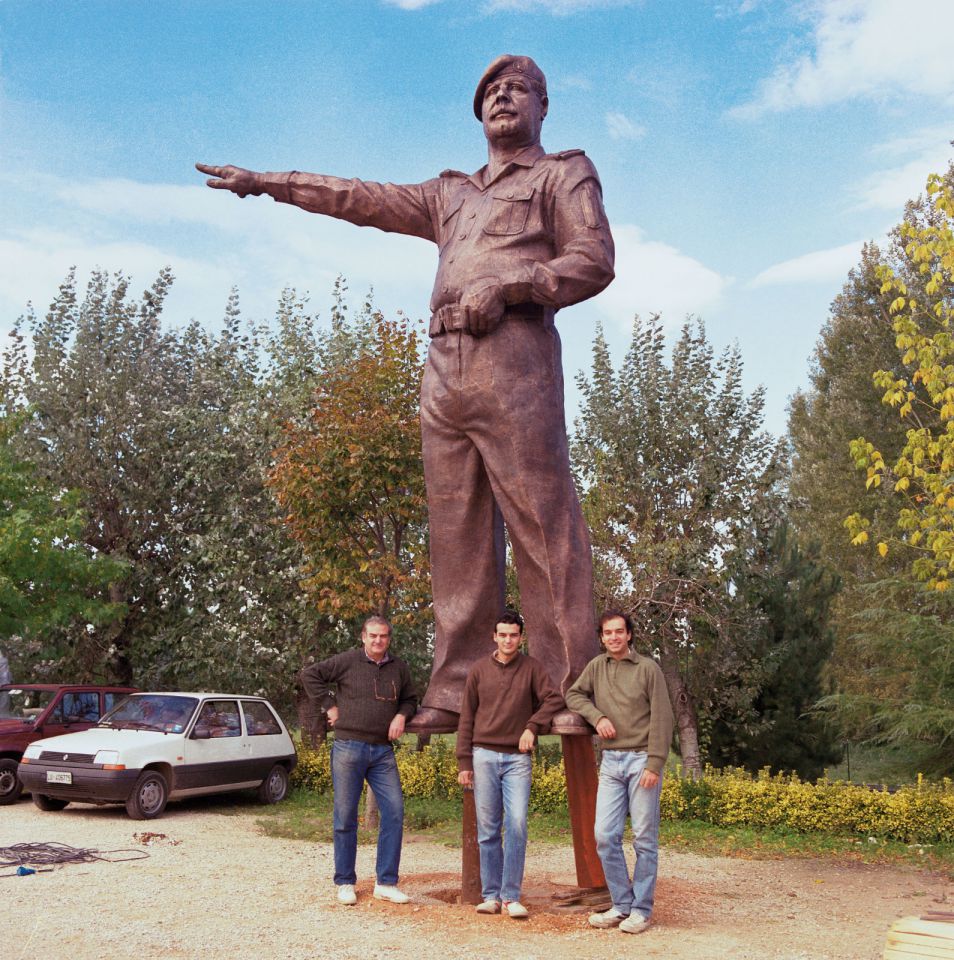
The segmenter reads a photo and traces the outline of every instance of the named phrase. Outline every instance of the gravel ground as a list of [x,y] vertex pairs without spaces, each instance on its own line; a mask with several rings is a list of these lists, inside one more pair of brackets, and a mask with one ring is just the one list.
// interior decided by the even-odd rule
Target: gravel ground
[[404,845],[402,886],[414,901],[403,907],[371,899],[374,846],[359,847],[359,905],[347,908],[334,903],[331,846],[267,838],[261,831],[257,806],[212,798],[170,805],[162,819],[142,823],[129,820],[120,807],[73,805],[58,813],[40,813],[28,799],[0,810],[0,847],[25,842],[56,842],[103,851],[133,848],[149,852],[146,860],[68,865],[29,877],[0,877],[0,957],[11,960],[41,956],[58,960],[110,960],[123,957],[148,958],[341,958],[345,960],[457,960],[503,956],[513,960],[583,960],[587,958],[658,957],[670,960],[829,960],[881,958],[888,926],[897,918],[933,909],[954,910],[954,883],[924,871],[816,861],[755,861],[703,857],[662,849],[655,926],[639,936],[588,928],[584,914],[564,914],[551,905],[550,894],[574,882],[572,849],[535,844],[528,851],[525,899],[533,914],[527,922],[478,915],[452,901],[459,886],[460,852],[409,836]]

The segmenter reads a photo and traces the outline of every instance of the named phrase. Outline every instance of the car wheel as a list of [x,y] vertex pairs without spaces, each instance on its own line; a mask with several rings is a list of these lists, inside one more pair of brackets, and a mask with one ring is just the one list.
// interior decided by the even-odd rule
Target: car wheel
[[130,818],[138,820],[152,819],[161,815],[166,805],[168,797],[168,788],[165,778],[158,772],[150,770],[142,773],[125,804],[126,810]]
[[34,792],[32,796],[35,806],[42,811],[58,811],[66,808],[71,801],[40,794]]
[[288,773],[285,767],[276,763],[258,789],[258,797],[261,802],[268,804],[273,804],[282,801],[288,793],[289,781]]
[[16,760],[6,758],[0,760],[0,805],[8,805],[16,802],[20,797],[22,790],[22,785],[17,772],[18,764]]

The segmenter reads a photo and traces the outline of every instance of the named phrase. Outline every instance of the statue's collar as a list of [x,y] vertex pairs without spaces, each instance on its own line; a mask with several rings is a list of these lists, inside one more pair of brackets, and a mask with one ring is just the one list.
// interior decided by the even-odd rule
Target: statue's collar
[[520,166],[531,169],[541,157],[545,156],[545,151],[541,144],[537,143],[525,148],[513,157],[501,168],[496,177],[490,179],[489,174],[489,164],[484,166],[469,178],[481,190],[485,189],[508,173],[516,166]]

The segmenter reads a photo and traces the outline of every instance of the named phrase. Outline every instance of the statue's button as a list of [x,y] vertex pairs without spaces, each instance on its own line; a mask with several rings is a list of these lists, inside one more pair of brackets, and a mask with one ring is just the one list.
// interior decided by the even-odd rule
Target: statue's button
[[459,239],[462,240],[466,239],[467,235],[466,233],[462,233],[460,234],[459,235]]
[[467,218],[469,219],[473,219],[477,216],[475,212],[470,212],[472,213],[469,213]]
[[508,192],[507,197],[509,199],[513,199],[514,197],[514,193],[512,192]]

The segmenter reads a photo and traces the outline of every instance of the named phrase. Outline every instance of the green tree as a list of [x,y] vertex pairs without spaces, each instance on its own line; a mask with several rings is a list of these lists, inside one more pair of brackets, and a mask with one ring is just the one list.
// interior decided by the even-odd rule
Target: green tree
[[797,774],[809,781],[821,775],[826,767],[842,757],[836,733],[827,716],[816,710],[816,704],[827,691],[823,675],[835,642],[829,610],[841,583],[822,563],[817,548],[805,551],[790,534],[788,525],[783,523],[771,534],[758,536],[754,550],[729,561],[735,589],[734,600],[739,609],[735,619],[749,634],[749,658],[756,694],[741,716],[722,715],[714,721],[710,743],[710,759],[717,765],[729,764],[755,771],[768,767]]
[[889,311],[890,297],[882,291],[878,271],[886,259],[879,248],[870,244],[864,248],[859,265],[851,271],[841,293],[833,301],[829,317],[819,336],[809,371],[809,388],[796,393],[791,402],[788,427],[791,450],[790,518],[803,543],[818,542],[822,555],[845,580],[849,587],[884,575],[885,567],[865,552],[852,548],[844,530],[844,517],[855,512],[880,514],[889,508],[880,492],[858,484],[855,464],[847,454],[850,442],[862,431],[884,451],[897,455],[904,444],[906,427],[891,410],[880,403],[872,384],[872,370],[901,368]]
[[[856,511],[845,521],[856,545],[866,544],[873,533],[882,557],[897,548],[910,558],[913,577],[939,592],[948,589],[954,575],[954,336],[950,330],[954,311],[954,164],[945,176],[933,175],[928,180],[926,202],[909,205],[899,231],[903,244],[904,270],[885,264],[878,270],[883,292],[892,294],[890,309],[902,371],[892,368],[877,370],[873,381],[883,393],[882,400],[908,425],[905,444],[896,457],[876,445],[870,437],[859,437],[851,443],[851,454],[857,467],[867,471],[867,487],[876,489],[884,485],[895,494],[894,529],[889,529]],[[923,285],[913,286],[908,277],[922,278]]]
[[[125,614],[105,629],[72,632],[72,646],[79,659],[103,655],[105,671],[117,681],[132,682],[134,670],[129,651],[139,631],[150,630],[163,608],[162,593],[171,563],[179,550],[169,541],[188,520],[174,520],[168,505],[178,465],[170,447],[169,416],[185,391],[175,339],[159,328],[162,305],[173,279],[165,270],[138,303],[127,298],[128,282],[120,275],[112,285],[106,273],[93,273],[82,301],[78,298],[73,274],[68,276],[46,315],[38,318],[32,311],[24,319],[32,334],[32,357],[28,353],[18,327],[16,345],[5,365],[8,399],[27,404],[36,412],[24,430],[22,447],[44,477],[55,485],[82,489],[88,511],[83,541],[99,553],[123,562],[127,573],[110,583],[109,600],[124,606]],[[188,515],[188,503],[181,503],[180,512]]]
[[647,324],[636,319],[630,346],[619,368],[615,370],[601,329],[595,338],[591,376],[578,378],[583,401],[572,444],[574,462],[581,483],[583,504],[593,539],[597,594],[600,604],[618,603],[634,615],[639,645],[658,654],[674,708],[682,758],[687,769],[701,771],[700,715],[710,720],[725,711],[749,668],[743,633],[733,619],[731,593],[725,574],[725,557],[747,548],[753,530],[769,521],[780,509],[778,486],[782,473],[779,445],[762,429],[763,390],[746,397],[742,384],[742,362],[737,348],[716,357],[701,324],[684,326],[667,364],[663,331],[658,318]]
[[165,586],[166,616],[136,641],[136,662],[153,684],[225,687],[264,692],[288,706],[294,677],[307,655],[323,645],[331,625],[316,612],[302,588],[303,560],[301,549],[281,523],[281,512],[265,482],[284,419],[299,412],[301,390],[308,387],[307,371],[315,361],[318,322],[292,290],[284,292],[275,321],[242,331],[237,295],[232,295],[222,328],[213,335],[194,323],[179,335],[190,388],[171,415],[175,451],[185,468],[176,489],[187,487],[191,513]]
[[948,592],[929,591],[910,579],[895,578],[874,582],[862,588],[866,602],[849,623],[854,647],[868,651],[864,680],[821,700],[822,706],[833,713],[845,734],[858,743],[888,744],[899,748],[906,759],[905,767],[909,776],[919,771],[940,776],[954,775],[954,752],[951,741],[954,734],[954,596]]
[[403,319],[392,321],[375,312],[352,329],[340,320],[324,345],[323,358],[307,419],[288,423],[270,479],[289,528],[308,558],[305,585],[318,611],[326,616],[351,621],[373,612],[390,617],[398,624],[416,628],[429,620],[429,572],[426,531],[426,507],[417,402],[423,365],[420,335]]
[[35,413],[18,439],[20,455],[29,457],[52,485],[82,489],[87,512],[82,539],[91,550],[123,562],[123,573],[110,582],[109,597],[125,614],[107,627],[69,630],[63,648],[63,665],[92,662],[113,678],[149,685],[230,687],[287,693],[305,651],[327,627],[301,595],[301,550],[285,530],[265,483],[280,423],[300,397],[302,372],[315,365],[316,322],[290,290],[283,298],[275,325],[243,333],[235,295],[217,332],[211,334],[197,322],[180,331],[162,329],[161,311],[173,277],[165,270],[138,301],[130,297],[126,279],[95,272],[81,300],[73,276],[68,276],[46,316],[26,315],[3,365],[7,409],[28,405]]
[[[85,523],[79,492],[55,488],[39,480],[32,465],[19,459],[13,449],[13,439],[26,417],[0,417],[0,644],[10,656],[15,676],[24,676],[34,672],[37,660],[56,660],[59,631],[75,620],[84,628],[89,624],[104,626],[123,611],[103,599],[103,588],[120,573],[118,565],[88,549],[81,539]],[[93,671],[83,673],[82,678],[93,679]]]
[[898,455],[905,442],[906,425],[881,400],[872,383],[873,369],[902,370],[889,311],[891,296],[883,291],[878,272],[889,256],[897,260],[898,238],[894,235],[885,254],[873,244],[865,245],[859,265],[852,270],[820,334],[811,363],[808,388],[793,396],[788,425],[791,451],[790,505],[788,515],[803,547],[818,543],[821,561],[838,574],[843,586],[832,605],[831,622],[836,636],[830,666],[831,681],[844,691],[863,691],[878,657],[858,631],[856,619],[870,602],[866,585],[883,577],[900,574],[905,562],[896,554],[885,559],[852,546],[843,526],[845,517],[856,512],[868,515],[879,525],[889,522],[893,506],[883,491],[858,484],[857,469],[848,452],[850,443],[861,431],[889,455]]

